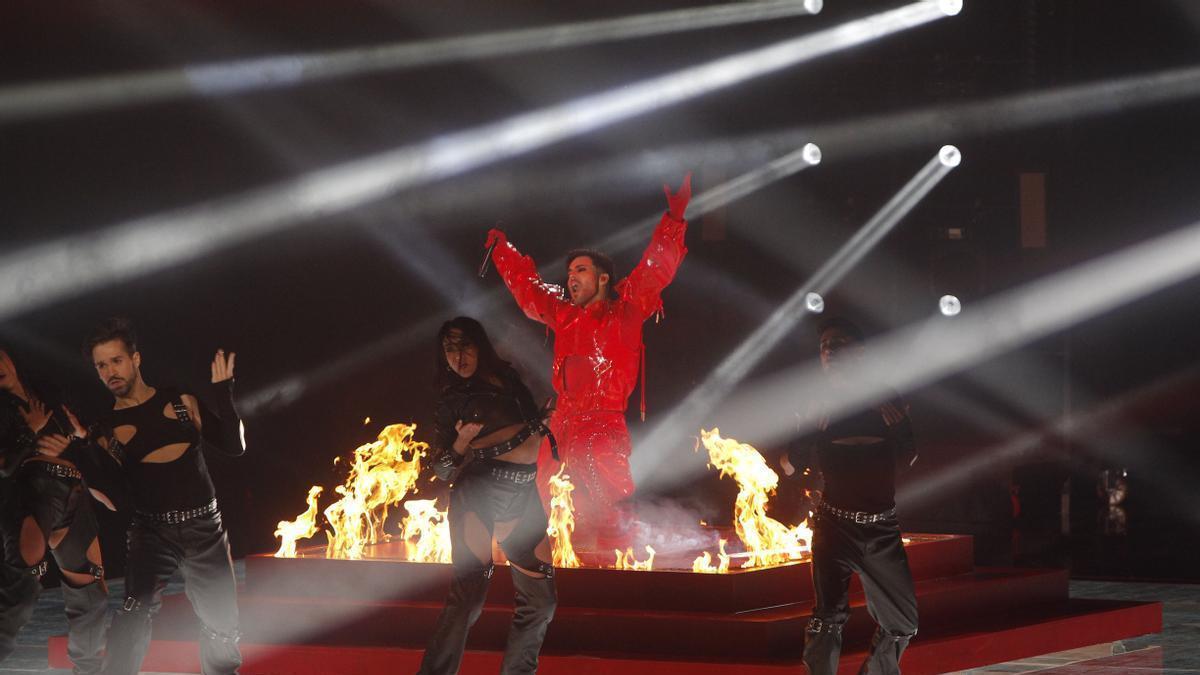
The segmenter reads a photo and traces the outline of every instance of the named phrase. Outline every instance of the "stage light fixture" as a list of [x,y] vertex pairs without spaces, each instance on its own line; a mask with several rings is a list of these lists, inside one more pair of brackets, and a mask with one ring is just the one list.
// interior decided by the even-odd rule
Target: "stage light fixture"
[[961,310],[961,303],[956,296],[947,294],[941,297],[938,302],[940,312],[945,316],[950,317],[958,315]]
[[805,306],[807,310],[813,313],[818,314],[822,313],[824,309],[824,300],[820,294],[813,292],[808,292],[805,297]]
[[808,143],[803,148],[802,153],[803,159],[811,165],[818,165],[822,160],[822,153],[819,147],[812,143]]
[[938,157],[940,163],[944,166],[951,168],[957,167],[961,162],[961,154],[957,147],[950,145],[945,145],[939,150]]
[[960,13],[963,7],[963,0],[938,0],[938,6],[940,10],[948,16],[954,16]]

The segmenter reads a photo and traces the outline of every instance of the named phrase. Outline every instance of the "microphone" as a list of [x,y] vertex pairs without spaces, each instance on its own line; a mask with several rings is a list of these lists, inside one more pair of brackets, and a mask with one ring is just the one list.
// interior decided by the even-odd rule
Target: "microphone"
[[486,249],[485,254],[479,269],[478,275],[481,279],[485,277],[489,266],[489,262],[499,240],[496,240]]

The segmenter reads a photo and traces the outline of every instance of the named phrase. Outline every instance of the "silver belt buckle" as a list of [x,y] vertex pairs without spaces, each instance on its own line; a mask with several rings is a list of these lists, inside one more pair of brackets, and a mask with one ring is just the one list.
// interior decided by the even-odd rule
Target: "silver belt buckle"
[[870,518],[870,514],[863,512],[854,512],[853,517],[853,521],[857,524],[866,524],[871,522]]

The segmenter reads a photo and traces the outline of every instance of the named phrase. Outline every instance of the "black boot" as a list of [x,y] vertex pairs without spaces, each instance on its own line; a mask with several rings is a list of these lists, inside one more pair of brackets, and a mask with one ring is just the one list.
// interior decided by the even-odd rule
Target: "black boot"
[[859,670],[859,675],[900,675],[899,661],[902,654],[911,639],[916,634],[890,633],[879,627],[874,633],[868,653],[868,657]]
[[230,632],[219,632],[202,623],[201,628],[201,658],[202,672],[206,675],[217,675],[236,674],[242,663],[242,658],[239,646],[241,635],[240,630],[235,629]]
[[107,606],[107,590],[102,579],[78,588],[70,586],[64,580],[62,590],[66,616],[69,628],[67,653],[74,666],[74,673],[78,675],[93,675],[101,672],[102,660],[102,653],[105,643],[105,618]]
[[806,628],[803,661],[811,675],[836,675],[837,671],[842,644],[842,632],[843,624],[827,621],[814,617],[808,623]]
[[516,592],[514,617],[509,632],[500,673],[504,675],[524,675],[536,673],[538,658],[547,629],[556,609],[557,599],[555,585],[552,572],[542,577],[533,577],[514,568],[512,572],[513,585]]
[[104,661],[103,672],[107,675],[135,675],[139,672],[142,661],[149,646],[153,617],[158,611],[157,605],[152,609],[133,597],[128,597],[114,615],[108,634],[106,654]]
[[40,575],[28,568],[16,567],[0,562],[0,662],[2,662],[15,650],[17,633],[32,615],[40,589]]
[[485,569],[454,575],[445,607],[439,617],[426,649],[418,675],[454,675],[459,669],[469,630],[481,614],[493,570],[490,566]]

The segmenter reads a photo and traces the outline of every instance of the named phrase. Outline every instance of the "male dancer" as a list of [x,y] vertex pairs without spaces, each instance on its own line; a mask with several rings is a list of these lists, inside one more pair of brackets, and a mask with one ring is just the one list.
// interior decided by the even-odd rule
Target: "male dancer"
[[[690,173],[675,195],[664,185],[669,208],[660,221],[638,266],[623,280],[616,284],[612,259],[597,250],[576,249],[566,255],[568,301],[560,287],[542,282],[533,259],[521,255],[500,230],[490,230],[487,246],[494,246],[492,258],[508,289],[529,318],[542,322],[555,332],[553,386],[559,398],[549,424],[576,488],[573,496],[576,509],[577,538],[584,549],[594,536],[596,552],[627,548],[634,513],[627,500],[635,490],[628,465],[631,446],[624,415],[629,397],[636,385],[639,366],[644,371],[643,321],[662,309],[661,292],[671,282],[687,250],[684,241],[686,229],[685,210],[691,196]],[[548,442],[544,442],[539,457],[539,478],[545,499],[546,483],[558,468],[550,457]]]
[[149,643],[152,619],[161,606],[163,588],[176,569],[183,573],[187,595],[202,624],[201,663],[205,675],[235,673],[241,663],[235,578],[228,541],[202,451],[206,445],[233,456],[243,454],[239,420],[231,398],[235,356],[218,349],[210,370],[214,399],[219,405],[216,413],[203,405],[196,396],[165,388],[152,388],[143,381],[140,369],[142,361],[132,326],[120,318],[104,322],[85,343],[85,353],[90,357],[99,376],[116,399],[112,412],[101,424],[98,442],[124,481],[135,512],[127,537],[126,599],[111,624],[105,663],[106,675],[132,675],[138,671]]
[[[815,431],[792,443],[780,462],[785,474],[815,475],[817,469],[824,482],[823,494],[815,511],[811,566],[816,604],[806,630],[803,660],[812,675],[836,675],[842,642],[842,629],[849,616],[848,591],[852,571],[858,573],[866,594],[868,612],[879,623],[860,673],[871,675],[899,675],[899,657],[917,631],[917,602],[895,510],[895,472],[907,468],[917,460],[911,425],[904,402],[893,398],[853,414],[833,418],[818,405],[813,407]],[[831,388],[855,387],[847,369],[863,354],[863,334],[859,328],[845,319],[830,317],[818,324],[820,360]]]

